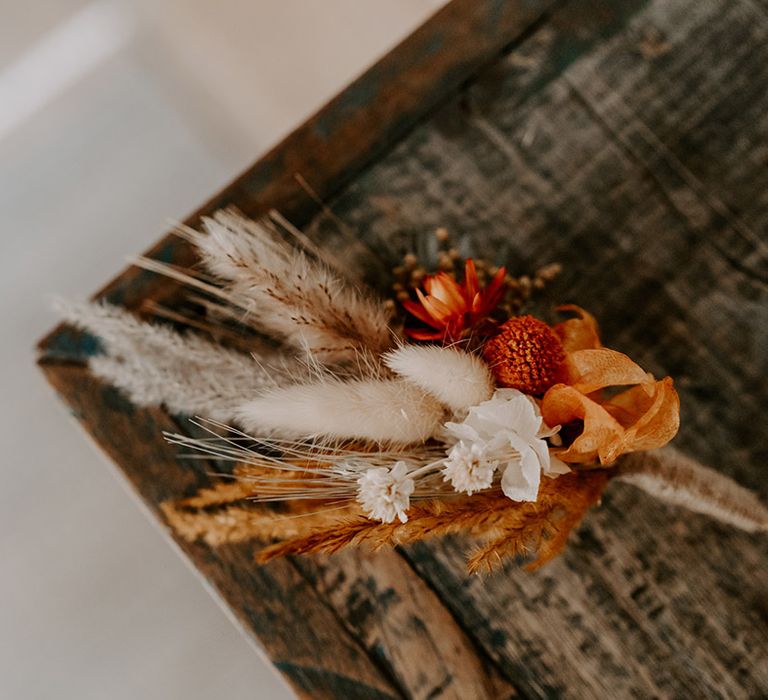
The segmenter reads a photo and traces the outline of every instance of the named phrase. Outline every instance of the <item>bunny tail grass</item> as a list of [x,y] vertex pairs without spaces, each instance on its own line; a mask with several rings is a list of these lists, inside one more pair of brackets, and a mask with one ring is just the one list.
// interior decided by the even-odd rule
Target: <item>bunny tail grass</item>
[[79,303],[59,301],[55,306],[64,320],[99,337],[107,354],[93,356],[88,363],[94,374],[124,391],[135,404],[141,406],[165,404],[171,412],[191,415],[202,414],[219,421],[234,421],[237,406],[269,389],[289,382],[292,375],[301,371],[299,363],[275,358],[275,366],[268,368],[253,358],[211,342],[200,336],[191,333],[181,334],[167,326],[145,323],[124,309],[107,304],[86,302]]
[[320,260],[311,258],[278,235],[268,224],[251,221],[232,211],[219,211],[211,218],[204,219],[205,233],[184,229],[180,233],[196,246],[208,271],[225,284],[219,296],[246,312],[246,321],[326,361],[337,362],[354,359],[356,353],[367,352],[378,355],[393,345],[393,337],[389,325],[389,315],[382,303],[351,288],[339,273]]
[[442,424],[444,411],[440,403],[411,383],[400,380],[354,380],[346,382],[330,379],[325,381],[277,389],[243,405],[237,414],[238,422],[248,430],[258,432],[273,431],[285,436],[320,436],[329,438],[371,441],[375,443],[404,444],[423,442],[432,436]]
[[397,374],[409,380],[434,396],[455,411],[461,411],[491,398],[494,390],[493,378],[486,364],[477,357],[461,350],[436,346],[420,346],[413,345],[401,347],[384,355],[384,363]]
[[633,453],[625,457],[618,468],[617,479],[631,484],[667,503],[684,507],[692,511],[706,515],[749,532],[768,532],[768,510],[753,493],[722,474],[701,464],[669,446],[655,451]]

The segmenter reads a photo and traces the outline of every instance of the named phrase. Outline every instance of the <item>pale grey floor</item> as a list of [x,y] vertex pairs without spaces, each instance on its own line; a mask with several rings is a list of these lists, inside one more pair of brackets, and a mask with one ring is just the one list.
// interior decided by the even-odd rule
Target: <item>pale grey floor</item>
[[[163,231],[169,218],[182,218],[441,4],[435,0],[162,0],[87,3],[82,0],[0,0],[0,258],[4,265],[0,281],[0,592],[0,695],[1,699],[54,698],[288,698],[290,692],[262,661],[144,514],[106,461],[86,439],[59,404],[33,365],[33,344],[55,321],[48,309],[52,295],[85,296],[117,273],[126,257],[144,249]],[[78,50],[86,57],[77,68]]]

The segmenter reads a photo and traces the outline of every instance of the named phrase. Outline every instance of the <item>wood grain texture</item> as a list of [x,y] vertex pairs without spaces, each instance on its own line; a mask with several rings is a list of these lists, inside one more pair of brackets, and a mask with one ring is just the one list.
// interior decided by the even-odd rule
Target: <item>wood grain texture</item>
[[[597,311],[609,344],[632,354],[653,371],[675,375],[683,398],[684,425],[678,444],[764,494],[764,430],[755,430],[754,418],[768,397],[759,376],[766,360],[765,311],[768,307],[760,237],[751,235],[725,205],[725,192],[714,198],[682,143],[690,134],[669,129],[661,137],[626,103],[657,104],[655,99],[635,100],[638,85],[674,90],[689,112],[703,96],[689,93],[685,76],[666,77],[657,62],[698,69],[706,49],[697,39],[717,24],[719,36],[743,38],[756,19],[747,4],[738,11],[701,10],[675,13],[664,56],[648,59],[637,45],[671,22],[669,5],[659,3],[637,14],[623,31],[573,60],[573,26],[564,10],[432,121],[421,126],[331,205],[339,217],[357,229],[372,231],[406,251],[440,224],[465,237],[463,244],[474,253],[501,256],[517,272],[558,259],[567,268],[553,295]],[[719,697],[761,696],[768,681],[768,637],[765,623],[766,539],[734,532],[693,515],[681,514],[617,485],[611,490],[602,513],[588,518],[576,546],[550,568],[530,576],[512,566],[490,580],[467,582],[460,568],[466,543],[415,546],[407,553],[415,568],[435,587],[457,617],[526,696]],[[736,123],[730,136],[763,144],[762,125],[745,135]],[[670,120],[671,100],[664,95],[656,108]],[[737,64],[748,51],[739,49],[732,60]]]
[[397,552],[385,551],[374,553],[351,550],[333,556],[297,557],[294,564],[315,584],[319,594],[329,602],[350,632],[396,679],[399,686],[409,698],[510,698],[517,695],[512,685],[504,679],[487,657],[481,654],[471,639],[456,622],[438,597],[422,579],[415,575],[406,561]]
[[[552,300],[578,303],[599,315],[606,344],[629,353],[652,372],[674,376],[683,401],[683,426],[676,444],[767,497],[764,405],[768,404],[768,298],[767,207],[768,21],[764,6],[750,0],[577,2],[554,5],[453,2],[438,21],[442,34],[431,54],[429,25],[285,143],[201,211],[234,202],[251,214],[273,206],[285,208],[320,242],[368,265],[379,259],[368,280],[386,286],[388,265],[405,252],[420,248],[438,225],[450,228],[465,253],[489,257],[521,273],[556,259],[566,270],[551,291]],[[254,567],[250,545],[217,549],[182,545],[298,690],[308,697],[730,697],[768,696],[768,546],[765,540],[659,504],[626,485],[610,487],[601,510],[590,514],[565,555],[538,573],[527,574],[512,563],[491,577],[467,579],[463,565],[467,543],[456,538],[376,555],[354,552]],[[201,464],[180,462],[158,436],[173,420],[161,411],[137,411],[90,377],[80,364],[97,348],[93,340],[60,327],[43,345],[43,364],[53,384],[153,509],[161,499],[187,495],[208,480]],[[172,301],[179,290],[165,281],[134,270],[105,289],[111,299],[138,309],[148,297]],[[302,172],[334,210],[314,212],[292,175]],[[169,237],[152,255],[186,265],[193,258],[182,242]],[[498,61],[486,63],[527,26],[529,30]],[[466,31],[467,35],[449,51],[445,33]],[[316,140],[326,124],[322,149]],[[359,240],[349,248],[350,230]]]
[[[252,547],[231,545],[212,551],[204,545],[176,540],[179,546],[231,608],[241,623],[284,675],[300,698],[373,698],[383,700],[403,697],[354,638],[348,634],[340,620],[295,567],[287,560],[260,567],[254,565]],[[137,409],[114,389],[91,376],[85,367],[73,363],[43,362],[42,366],[51,384],[67,401],[73,414],[110,457],[119,465],[129,482],[141,495],[155,516],[161,519],[158,504],[167,499],[193,495],[200,487],[209,483],[212,465],[198,460],[184,460],[177,457],[175,449],[157,438],[158,430],[178,430],[178,424],[161,409]]]

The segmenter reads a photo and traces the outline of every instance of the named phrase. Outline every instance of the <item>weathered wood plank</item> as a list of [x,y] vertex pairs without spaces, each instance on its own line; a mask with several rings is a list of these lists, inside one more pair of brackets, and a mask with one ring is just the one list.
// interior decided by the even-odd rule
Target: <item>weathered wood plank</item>
[[[348,633],[333,612],[288,560],[260,567],[253,564],[253,547],[249,545],[230,545],[212,550],[204,544],[186,542],[177,538],[177,544],[236,615],[242,626],[284,675],[298,696],[304,698],[351,698],[384,700],[403,697],[400,691]],[[161,430],[176,430],[178,426],[161,409],[137,409],[112,388],[93,378],[82,365],[47,360],[41,365],[52,385],[65,399],[75,417],[112,460],[119,464],[129,482],[160,521],[159,503],[192,495],[202,486],[210,483],[208,462],[180,459],[174,448],[157,438]]]
[[[746,237],[738,215],[718,205],[672,150],[660,147],[654,124],[616,106],[637,87],[620,83],[621,69],[646,59],[636,46],[644,26],[661,24],[670,3],[656,3],[637,13],[614,39],[583,49],[583,60],[573,54],[573,27],[562,12],[455,101],[411,134],[331,204],[342,221],[376,239],[386,238],[402,252],[417,247],[419,239],[443,224],[462,237],[463,247],[523,270],[556,259],[567,266],[554,294],[598,311],[610,344],[633,354],[650,369],[676,376],[683,397],[684,425],[679,444],[765,494],[763,429],[754,430],[768,396],[763,376],[768,358],[768,293],[758,266],[765,262],[759,238]],[[466,580],[461,569],[465,545],[419,545],[408,556],[462,623],[524,695],[607,696],[761,696],[768,687],[768,633],[763,620],[767,543],[658,505],[624,487],[619,486],[581,532],[581,543],[550,569],[531,576],[511,567],[484,582]],[[678,3],[677,23],[665,55],[671,64],[695,66],[702,57],[700,4]],[[661,92],[674,80],[657,68],[644,76],[645,97],[669,123],[676,120],[652,94],[657,81]],[[722,139],[740,139],[759,149],[762,125],[744,133],[736,121]],[[721,13],[731,23],[749,16],[730,7]],[[759,162],[750,162],[757,181],[763,176]],[[717,98],[727,103],[733,96],[724,88]],[[761,36],[733,29],[733,37]],[[709,119],[719,114],[712,98]],[[732,252],[745,261],[734,266]],[[599,88],[613,79],[611,91]]]
[[407,697],[417,699],[511,698],[517,695],[513,686],[504,680],[487,657],[478,654],[478,648],[457,624],[440,599],[411,569],[398,553],[385,551],[374,553],[352,550],[330,556],[296,558],[295,563],[315,585],[319,594],[329,602],[350,632],[397,681]]
[[733,228],[720,243],[722,255],[754,257],[742,263],[766,273],[766,247],[757,240],[768,221],[768,172],[765,166],[768,144],[768,96],[765,89],[765,67],[768,62],[768,18],[752,2],[655,3],[627,35],[617,38],[612,54],[622,50],[623,60],[619,63],[606,61],[607,54],[590,56],[570,77],[599,112],[611,130],[654,169],[657,164],[667,166],[691,192],[690,197],[679,197],[681,207],[688,203],[692,226],[716,217],[727,219]]
[[[532,15],[518,3],[454,3],[440,21],[448,38],[464,31],[455,56],[430,60],[428,35],[422,34],[368,84],[371,99],[361,99],[367,78],[200,212],[233,202],[251,214],[278,206],[301,220],[313,207],[292,176],[294,167],[330,202],[336,216],[320,213],[308,225],[314,237],[330,247],[341,247],[352,229],[385,266],[442,225],[459,235],[464,252],[488,256],[520,272],[555,259],[567,265],[552,299],[578,302],[599,314],[608,343],[634,355],[651,370],[675,375],[683,398],[684,426],[678,444],[766,494],[763,409],[768,399],[768,286],[765,279],[765,91],[765,16],[754,1],[605,2],[560,4],[510,54],[482,71],[458,94],[455,87],[499,49],[502,36],[515,37],[549,3],[536,4]],[[504,697],[515,688],[525,697],[759,697],[768,693],[765,542],[654,503],[626,486],[614,486],[562,559],[532,576],[509,564],[498,576],[468,580],[464,573],[464,546],[457,541],[412,547],[400,554],[354,554],[254,568],[248,546],[211,551],[199,545],[184,547],[299,690],[308,696]],[[170,419],[162,411],[135,412],[65,361],[96,351],[91,339],[59,329],[46,343],[48,374],[151,505],[206,483],[198,467],[175,461],[158,436]],[[160,278],[132,271],[106,289],[111,299],[138,309],[146,298],[172,299],[177,289]],[[185,264],[192,261],[188,247],[169,237],[152,255]],[[404,102],[389,105],[394,75],[416,88]],[[448,100],[423,122],[418,90],[428,89],[429,105]],[[480,27],[486,32],[475,46],[468,37]],[[319,153],[331,161],[307,169]],[[370,278],[385,285],[387,270]]]

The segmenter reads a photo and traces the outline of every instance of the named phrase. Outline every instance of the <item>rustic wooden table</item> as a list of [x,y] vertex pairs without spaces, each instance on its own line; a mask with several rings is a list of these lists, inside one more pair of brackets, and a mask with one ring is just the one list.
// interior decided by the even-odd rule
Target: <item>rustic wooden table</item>
[[[581,304],[598,315],[609,345],[628,351],[651,371],[676,376],[683,404],[683,426],[676,444],[766,496],[766,422],[768,355],[768,5],[765,0],[593,0],[455,0],[187,221],[231,203],[253,217],[276,207],[324,246],[339,246],[354,229],[360,246],[347,252],[367,265],[372,285],[385,286],[392,263],[442,225],[457,235],[470,253],[506,262],[515,273],[555,260],[566,267],[552,296]],[[352,550],[332,557],[299,558],[255,566],[252,543],[211,549],[202,543],[178,543],[302,698],[658,697],[768,697],[768,541],[662,505],[627,486],[616,484],[579,530],[566,554],[538,573],[526,573],[513,563],[488,578],[466,578],[463,543],[453,539],[372,555]],[[60,326],[41,343],[40,364],[63,400],[116,463],[159,519],[158,502],[193,494],[221,465],[183,460],[160,438],[162,429],[185,430],[186,420],[160,409],[139,410],[88,374],[84,362],[99,348],[94,339]],[[129,268],[99,294],[140,312],[152,301],[173,307],[181,291],[169,280]],[[187,243],[168,235],[149,254],[182,266],[195,263]],[[333,212],[308,196],[302,176]]]

